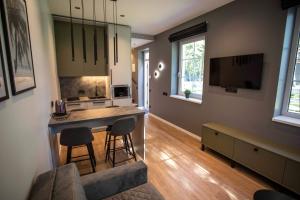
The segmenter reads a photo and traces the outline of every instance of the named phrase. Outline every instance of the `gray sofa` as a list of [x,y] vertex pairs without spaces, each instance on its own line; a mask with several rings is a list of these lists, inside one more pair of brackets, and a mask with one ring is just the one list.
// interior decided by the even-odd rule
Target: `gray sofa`
[[109,200],[162,200],[164,199],[151,183],[147,183],[147,166],[141,161],[135,163],[122,166],[80,177],[77,167],[74,163],[68,164],[51,171],[39,175],[32,188],[29,199],[32,200],[98,200],[102,199]]

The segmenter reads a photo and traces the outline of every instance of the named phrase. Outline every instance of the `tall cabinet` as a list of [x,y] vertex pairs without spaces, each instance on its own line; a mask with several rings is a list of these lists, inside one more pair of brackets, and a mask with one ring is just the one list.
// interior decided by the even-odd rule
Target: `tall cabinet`
[[[108,24],[108,30],[109,62],[110,76],[111,82],[110,80],[111,85],[127,85],[131,88],[132,73],[131,66],[131,27],[127,26],[118,25],[118,53],[119,61],[114,66],[114,27],[111,23],[109,26]],[[131,96],[130,98],[118,99],[113,99],[114,105],[124,106],[131,105],[132,101],[132,100]]]

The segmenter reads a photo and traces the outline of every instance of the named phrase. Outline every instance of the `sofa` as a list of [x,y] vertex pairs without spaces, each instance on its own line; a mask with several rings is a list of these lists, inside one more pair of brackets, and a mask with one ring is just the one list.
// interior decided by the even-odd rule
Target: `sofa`
[[142,160],[134,163],[121,166],[87,175],[80,177],[78,169],[74,163],[68,164],[42,174],[38,176],[32,187],[29,198],[31,200],[98,200],[102,199],[109,200],[164,200],[163,196],[159,193],[153,185],[147,181],[147,167]]

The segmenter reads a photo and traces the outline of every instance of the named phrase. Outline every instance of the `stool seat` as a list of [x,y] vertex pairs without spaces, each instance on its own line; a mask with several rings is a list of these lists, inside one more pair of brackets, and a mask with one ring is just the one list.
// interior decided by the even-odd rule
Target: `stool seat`
[[259,190],[255,192],[253,199],[256,200],[293,200],[295,199],[291,198],[288,196],[282,193],[272,190],[262,189],[264,190]]
[[92,142],[93,140],[93,136],[91,132],[91,129],[86,127],[81,127],[77,128],[70,128],[62,130],[60,140],[60,144],[66,146],[76,146],[88,144]]
[[[76,128],[71,128],[65,129],[61,131],[60,141],[60,145],[67,146],[67,157],[66,164],[70,163],[72,160],[72,158],[77,158],[85,156],[89,156],[89,160],[90,160],[93,171],[94,172],[95,172],[96,160],[93,147],[92,142],[94,139],[91,129],[86,127],[80,127]],[[88,155],[84,155],[73,157],[72,156],[72,148],[78,146],[82,146],[82,144],[86,146],[88,151]],[[72,162],[74,162],[83,161],[88,159],[84,159],[78,160],[78,159]]]

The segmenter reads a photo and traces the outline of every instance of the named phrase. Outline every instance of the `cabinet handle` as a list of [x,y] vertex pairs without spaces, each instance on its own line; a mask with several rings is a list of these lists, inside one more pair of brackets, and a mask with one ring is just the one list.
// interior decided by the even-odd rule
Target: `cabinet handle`
[[106,102],[102,101],[94,101],[93,104],[104,104]]
[[67,104],[67,106],[80,106],[80,103],[69,103],[71,104]]
[[256,152],[258,152],[258,148],[255,147],[254,150]]
[[217,132],[215,132],[215,135],[218,136],[220,134]]

